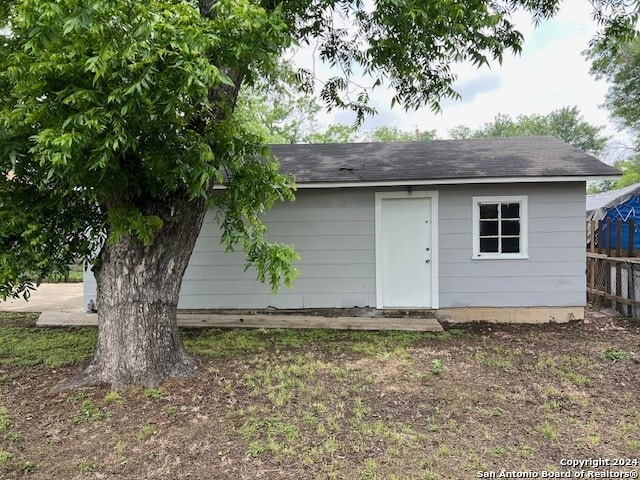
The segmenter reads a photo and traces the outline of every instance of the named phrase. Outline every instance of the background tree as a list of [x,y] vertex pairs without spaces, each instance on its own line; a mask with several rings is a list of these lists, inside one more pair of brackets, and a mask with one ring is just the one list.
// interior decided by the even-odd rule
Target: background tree
[[603,191],[607,190],[623,188],[640,182],[640,156],[636,155],[626,159],[615,162],[614,166],[622,171],[622,176],[609,185],[601,185],[598,191]]
[[439,139],[438,138],[435,130],[428,130],[426,131],[422,131],[418,132],[418,136],[417,140],[422,141],[427,141]]
[[622,147],[623,159],[616,162],[615,166],[623,172],[623,176],[615,182],[602,182],[597,185],[596,189],[601,191],[612,188],[622,188],[640,182],[640,37],[637,32],[633,35],[601,44],[596,45],[587,53],[592,62],[591,72],[599,79],[604,78],[611,82],[606,97],[605,105],[620,127],[629,131],[634,137],[632,144]]
[[305,137],[304,143],[331,143],[366,142],[386,142],[419,141],[433,140],[437,137],[435,131],[429,131],[419,132],[418,134],[404,131],[395,126],[380,126],[364,134],[359,134],[355,125],[333,124],[327,127],[324,131],[314,132]]
[[357,141],[357,129],[354,125],[336,124],[330,124],[325,130],[313,132],[306,136],[304,140],[305,143],[347,143]]
[[635,36],[631,38],[626,38],[613,44],[609,43],[606,47],[602,46],[595,46],[587,53],[592,62],[591,72],[599,79],[604,78],[611,83],[607,93],[605,105],[609,110],[613,118],[617,120],[620,126],[631,131],[636,135],[635,146],[640,146],[640,81],[640,32],[636,32]]
[[486,123],[478,129],[473,130],[465,126],[458,126],[448,132],[454,138],[462,139],[467,138],[489,138],[527,136],[552,136],[560,139],[573,146],[593,155],[600,155],[606,146],[608,138],[602,134],[603,127],[591,125],[584,120],[577,107],[573,106],[555,110],[546,115],[521,115],[514,120],[507,114],[498,114],[492,122]]
[[[240,91],[235,113],[235,117],[248,124],[265,139],[267,144],[291,144],[303,142],[317,129],[317,116],[321,108],[315,97],[309,92],[300,90],[295,72],[290,64],[281,63],[269,78],[261,79],[253,85],[245,86]],[[274,76],[278,81],[270,81]]]
[[[379,1],[367,8],[358,0],[297,0],[281,1],[235,0],[163,1],[110,0],[10,0],[2,3],[0,23],[12,31],[0,40],[0,186],[3,221],[0,225],[1,295],[23,295],[29,287],[29,277],[66,272],[65,262],[76,255],[89,259],[103,232],[108,236],[93,264],[97,285],[99,333],[96,354],[88,369],[69,386],[105,381],[115,389],[129,384],[156,385],[167,377],[192,374],[194,360],[183,351],[177,329],[176,310],[181,281],[207,209],[216,208],[225,248],[242,248],[259,279],[274,286],[292,283],[296,273],[289,263],[296,257],[290,247],[265,242],[260,215],[276,201],[293,198],[293,182],[278,173],[277,165],[263,146],[266,138],[235,111],[240,87],[255,85],[261,78],[277,83],[278,59],[290,45],[314,45],[319,58],[340,71],[321,86],[319,94],[328,107],[352,110],[358,120],[375,111],[369,104],[370,87],[354,91],[350,82],[354,72],[364,72],[373,88],[385,84],[395,91],[391,103],[414,109],[426,105],[437,111],[442,98],[454,97],[452,63],[466,60],[479,66],[521,49],[522,36],[509,19],[515,8],[526,8],[537,20],[555,13],[557,0],[467,2],[464,6],[444,0],[425,2]],[[606,33],[637,13],[620,10],[619,2],[599,2]],[[296,76],[302,89],[313,90],[313,74],[301,69]]]
[[415,132],[404,131],[395,126],[380,126],[365,135],[365,141],[374,142],[390,142],[413,141],[419,140],[420,141],[434,140],[436,137],[435,131]]
[[393,126],[380,126],[365,135],[366,141],[373,142],[392,142],[411,141],[415,140],[415,134],[401,130],[397,127]]

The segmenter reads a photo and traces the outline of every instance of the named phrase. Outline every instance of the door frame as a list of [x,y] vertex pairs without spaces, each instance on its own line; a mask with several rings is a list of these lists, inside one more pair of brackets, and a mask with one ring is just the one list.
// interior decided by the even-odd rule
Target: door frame
[[421,308],[439,309],[439,287],[438,283],[439,273],[439,263],[438,256],[439,252],[438,243],[438,191],[413,191],[410,189],[407,191],[375,192],[375,259],[376,281],[376,308],[383,309],[383,297],[384,281],[382,256],[383,252],[382,217],[383,199],[389,199],[430,198],[431,246],[431,307],[414,307]]

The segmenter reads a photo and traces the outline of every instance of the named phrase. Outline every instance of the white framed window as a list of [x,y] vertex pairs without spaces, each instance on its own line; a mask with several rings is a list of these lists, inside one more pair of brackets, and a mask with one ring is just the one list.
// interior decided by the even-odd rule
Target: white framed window
[[527,196],[482,196],[484,197],[472,197],[473,209],[472,219],[473,223],[473,259],[528,259],[528,219]]

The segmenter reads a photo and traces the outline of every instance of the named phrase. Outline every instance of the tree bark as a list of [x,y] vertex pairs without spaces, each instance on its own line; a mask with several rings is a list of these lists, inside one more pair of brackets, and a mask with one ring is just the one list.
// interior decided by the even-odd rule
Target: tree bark
[[146,247],[136,240],[128,237],[123,238],[116,244],[105,244],[94,272],[96,277],[99,332],[97,349],[93,361],[81,375],[60,385],[57,391],[97,383],[106,383],[116,390],[131,384],[154,387],[168,378],[189,376],[195,372],[196,360],[184,351],[177,327],[177,305],[182,279],[202,225],[205,212],[205,200],[189,200],[182,198],[168,201],[151,213],[159,215],[164,223],[151,244]]

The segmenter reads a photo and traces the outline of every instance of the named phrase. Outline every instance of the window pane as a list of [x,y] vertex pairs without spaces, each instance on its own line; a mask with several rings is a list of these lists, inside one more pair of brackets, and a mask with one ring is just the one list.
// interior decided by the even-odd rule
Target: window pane
[[485,253],[498,253],[498,238],[480,238],[480,252]]
[[498,220],[491,220],[489,221],[485,220],[480,222],[480,236],[498,236]]
[[520,224],[519,220],[502,220],[502,235],[507,236],[516,236],[520,234]]
[[502,218],[520,218],[520,203],[505,203],[501,205],[501,214]]
[[498,219],[498,204],[480,204],[480,219]]
[[517,236],[516,238],[504,238],[501,240],[502,244],[502,253],[520,253],[520,240]]

